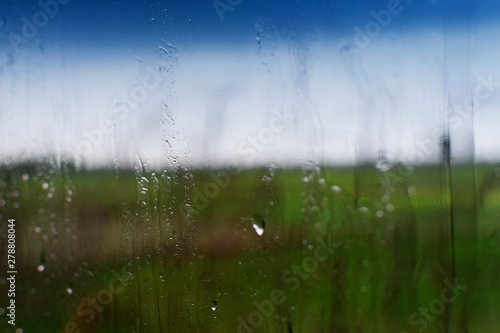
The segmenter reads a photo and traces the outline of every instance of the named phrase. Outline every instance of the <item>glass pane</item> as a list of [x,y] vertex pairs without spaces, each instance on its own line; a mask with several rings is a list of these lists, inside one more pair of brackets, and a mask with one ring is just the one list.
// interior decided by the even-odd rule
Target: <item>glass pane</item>
[[500,138],[497,134],[500,72],[497,65],[500,4],[493,1],[332,0],[290,1],[79,1],[61,0],[17,1],[3,0],[0,9],[0,332],[498,332],[500,324],[496,310],[500,305],[500,230]]

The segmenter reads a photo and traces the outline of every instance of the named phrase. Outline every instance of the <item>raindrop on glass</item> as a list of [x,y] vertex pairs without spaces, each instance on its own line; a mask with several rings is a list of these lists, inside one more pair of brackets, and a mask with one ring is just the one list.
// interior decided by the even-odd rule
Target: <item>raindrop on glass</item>
[[334,184],[331,188],[332,191],[335,192],[340,192],[341,190],[341,188],[339,186],[335,185]]
[[265,225],[265,220],[262,214],[256,213],[255,212],[252,216],[252,225],[258,235],[260,236],[264,233]]
[[367,213],[369,210],[368,208],[363,206],[363,207],[358,208],[358,211],[363,213]]
[[264,231],[264,230],[265,229],[261,228],[255,224],[253,224],[253,226],[255,230],[259,236],[263,235]]

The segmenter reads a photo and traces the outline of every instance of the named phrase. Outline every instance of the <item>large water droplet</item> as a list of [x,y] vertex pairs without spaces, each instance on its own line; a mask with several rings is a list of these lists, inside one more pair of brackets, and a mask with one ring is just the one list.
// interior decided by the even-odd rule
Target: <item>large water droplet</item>
[[263,215],[259,213],[254,213],[252,216],[252,225],[255,230],[260,237],[264,232],[265,226],[265,220]]
[[217,303],[214,299],[214,301],[212,301],[212,308],[211,306],[212,311],[215,311],[217,308]]
[[263,235],[264,231],[264,229],[259,227],[258,225],[254,224],[253,225],[253,226],[255,230],[259,236]]
[[37,271],[39,272],[43,272],[45,270],[45,266],[44,265],[40,265],[37,267]]

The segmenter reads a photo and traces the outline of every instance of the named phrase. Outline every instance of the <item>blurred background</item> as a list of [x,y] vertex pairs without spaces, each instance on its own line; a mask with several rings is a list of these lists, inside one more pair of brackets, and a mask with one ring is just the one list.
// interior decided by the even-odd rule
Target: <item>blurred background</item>
[[[0,10],[0,255],[7,259],[8,219],[16,218],[17,325],[8,325],[7,260],[1,259],[0,326],[6,332],[494,332],[500,328],[494,309],[500,306],[498,226],[500,215],[500,113],[500,68],[497,64],[500,3],[493,0],[349,0],[273,1],[219,0],[158,1],[2,0]],[[442,290],[453,290],[456,300],[444,302]],[[429,308],[432,318],[420,311]]]

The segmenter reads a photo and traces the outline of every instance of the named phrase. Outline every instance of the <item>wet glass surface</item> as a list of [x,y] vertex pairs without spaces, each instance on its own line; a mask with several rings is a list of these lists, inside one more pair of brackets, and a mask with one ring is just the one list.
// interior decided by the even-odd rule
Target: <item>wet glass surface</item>
[[496,309],[500,306],[500,138],[498,134],[500,69],[497,64],[500,5],[493,1],[321,1],[111,1],[42,0],[1,2],[0,14],[0,332],[498,332],[500,327]]

